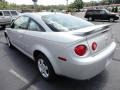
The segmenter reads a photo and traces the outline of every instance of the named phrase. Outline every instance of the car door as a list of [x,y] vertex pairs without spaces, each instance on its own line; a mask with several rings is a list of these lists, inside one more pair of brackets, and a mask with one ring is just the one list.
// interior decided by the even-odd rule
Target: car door
[[10,23],[11,21],[11,16],[9,11],[3,11],[4,17],[4,22],[6,22],[6,24]]
[[23,41],[24,37],[24,33],[27,29],[29,20],[29,17],[23,16],[21,16],[18,18],[12,23],[11,28],[8,28],[11,30],[8,30],[8,32],[11,42],[15,45],[20,49],[24,50],[24,42]]
[[12,20],[16,19],[18,16],[18,12],[13,10],[10,11],[12,19]]
[[100,10],[94,10],[93,14],[94,12],[94,19],[100,19],[101,18],[100,15]]
[[100,16],[102,20],[107,20],[108,19],[108,15],[105,10],[100,10]]
[[[40,34],[39,35],[39,36],[43,34],[44,34],[45,31],[43,27],[35,21],[36,20],[31,19],[28,26],[28,30],[24,32],[24,40],[23,38],[24,41],[22,42],[26,43],[23,45],[25,45],[25,49],[24,49],[28,55],[32,55],[33,51],[32,53],[32,49],[33,45],[34,45],[39,42],[36,41],[39,39],[36,39],[36,35]],[[40,38],[39,41],[41,41]]]
[[4,23],[4,16],[2,11],[0,11],[0,24]]

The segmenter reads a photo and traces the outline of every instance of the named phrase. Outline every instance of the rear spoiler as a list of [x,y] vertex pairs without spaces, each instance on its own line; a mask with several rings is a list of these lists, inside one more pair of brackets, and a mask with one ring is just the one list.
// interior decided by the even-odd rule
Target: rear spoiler
[[98,28],[88,32],[86,32],[83,34],[81,34],[86,36],[94,33],[100,32],[103,33],[108,31],[109,29],[110,31],[110,25],[111,27],[110,23],[109,25],[104,26],[100,28]]
[[[99,25],[101,26],[97,25],[98,27],[95,28],[84,32],[80,32],[80,29],[77,33],[77,31],[74,33],[72,34],[76,35],[85,36],[95,33],[99,32],[103,33],[109,31],[107,30],[111,30],[110,29],[111,24],[107,24],[103,25]],[[88,27],[87,29],[89,29]],[[83,30],[83,29],[82,28],[82,30]]]

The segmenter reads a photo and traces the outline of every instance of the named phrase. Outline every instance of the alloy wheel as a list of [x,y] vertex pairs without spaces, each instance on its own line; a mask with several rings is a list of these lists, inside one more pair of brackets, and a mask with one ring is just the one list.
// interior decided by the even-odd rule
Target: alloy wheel
[[48,78],[49,77],[49,73],[48,66],[46,65],[44,60],[40,58],[39,60],[38,58],[38,67],[41,74],[44,78]]
[[91,21],[92,21],[92,17],[89,17],[88,20]]
[[110,18],[110,22],[114,22],[114,18]]

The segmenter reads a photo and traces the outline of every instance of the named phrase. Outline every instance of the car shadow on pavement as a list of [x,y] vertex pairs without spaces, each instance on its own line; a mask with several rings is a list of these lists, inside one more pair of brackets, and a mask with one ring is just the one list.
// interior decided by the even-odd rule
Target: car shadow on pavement
[[51,82],[45,82],[45,80],[43,85],[40,84],[42,84],[41,81],[37,83],[36,87],[37,86],[39,88],[41,88],[41,90],[103,90],[101,89],[105,86],[105,82],[106,84],[108,77],[107,79],[108,74],[107,76],[107,71],[102,72],[100,75],[98,75],[95,77],[89,80],[77,80],[71,79],[66,77],[58,76],[55,81]]
[[16,71],[29,82],[27,83],[23,86],[20,86],[22,87],[18,90],[25,90],[29,89],[33,84],[37,89],[38,90],[101,90],[105,85],[109,77],[108,71],[106,70],[100,74],[93,78],[89,80],[76,80],[61,76],[57,76],[57,77],[54,81],[48,82],[44,80],[40,77],[39,72],[37,68],[35,63],[30,59],[26,56],[16,49],[15,48],[11,49],[9,48],[5,45],[3,49],[7,52],[8,55],[6,55],[10,58],[9,60],[13,63],[14,67],[13,69]]
[[[29,58],[23,54],[15,48],[13,47],[14,48],[10,48],[6,45],[8,44],[4,44],[4,46],[2,48],[5,54],[4,55],[5,60],[9,60],[7,62],[8,64],[11,63],[9,66],[9,67],[24,79],[26,80],[24,82],[24,80],[22,81],[26,84],[24,86],[20,86],[22,87],[17,90],[27,90],[27,88],[28,88],[32,85],[37,82],[40,82],[37,80],[40,80],[41,76],[40,78],[39,72],[34,61]],[[18,77],[17,78],[20,80],[23,80]],[[5,58],[6,57],[8,58]]]

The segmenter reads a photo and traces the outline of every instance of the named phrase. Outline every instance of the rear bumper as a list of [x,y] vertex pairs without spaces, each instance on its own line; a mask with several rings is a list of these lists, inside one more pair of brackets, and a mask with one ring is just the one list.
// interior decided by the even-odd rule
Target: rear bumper
[[106,66],[108,66],[112,59],[112,57],[114,53],[116,47],[116,43],[114,41],[112,44],[103,51],[95,56],[91,56],[86,58],[79,59],[81,58],[77,59],[74,59],[74,57],[72,61],[75,61],[73,62],[69,62],[63,66],[63,65],[61,66],[62,70],[62,75],[72,78],[82,80],[89,79],[95,76],[104,70]]

